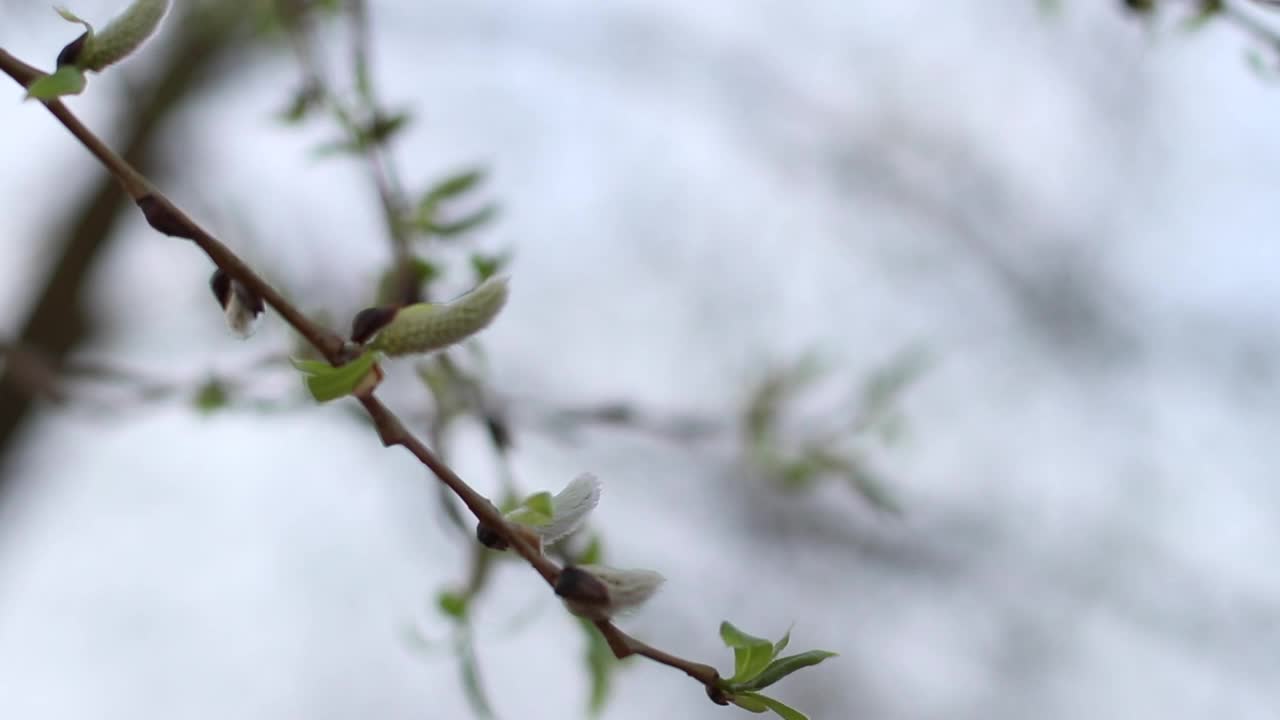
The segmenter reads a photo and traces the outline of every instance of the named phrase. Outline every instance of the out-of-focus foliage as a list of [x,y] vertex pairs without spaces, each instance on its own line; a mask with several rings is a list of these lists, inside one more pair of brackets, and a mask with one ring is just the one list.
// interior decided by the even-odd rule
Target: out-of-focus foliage
[[[874,446],[889,446],[900,438],[906,422],[899,406],[903,394],[929,366],[927,356],[919,350],[904,351],[876,370],[853,392],[837,390],[829,369],[811,355],[768,372],[752,394],[743,413],[742,434],[750,463],[783,489],[794,491],[809,489],[817,483],[833,479],[843,480],[875,509],[896,514],[902,510],[872,465],[868,455]],[[815,419],[804,413],[805,406],[832,396],[848,397],[833,410],[835,417]]]
[[[1280,10],[1280,4],[1272,0],[1113,0],[1121,11],[1127,15],[1154,27],[1165,18],[1173,18],[1184,30],[1193,31],[1217,25],[1232,26],[1247,36],[1256,45],[1245,52],[1248,65],[1261,76],[1272,80],[1280,78],[1280,21],[1273,13]],[[1036,0],[1040,9],[1050,16],[1065,11],[1072,5],[1065,0]]]

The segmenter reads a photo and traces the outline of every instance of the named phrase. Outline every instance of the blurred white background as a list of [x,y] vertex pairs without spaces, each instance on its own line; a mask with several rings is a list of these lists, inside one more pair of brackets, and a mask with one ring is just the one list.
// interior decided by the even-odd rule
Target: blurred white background
[[[1248,68],[1249,38],[1223,24],[1186,34],[1172,19],[1147,28],[1112,2],[1070,2],[1048,16],[1029,0],[990,2],[393,2],[373,2],[377,80],[387,101],[415,116],[393,151],[415,186],[472,163],[487,164],[503,215],[478,240],[482,248],[514,250],[512,305],[483,338],[497,391],[569,405],[619,399],[656,411],[734,420],[751,386],[769,366],[817,349],[843,378],[860,378],[907,347],[924,347],[934,362],[905,396],[906,438],[874,459],[905,515],[881,516],[840,484],[784,495],[739,462],[732,438],[684,445],[624,431],[588,431],[573,445],[517,423],[514,474],[527,489],[554,488],[587,469],[606,484],[596,521],[614,563],[660,569],[669,579],[661,595],[621,626],[663,649],[727,667],[718,621],[776,637],[794,622],[793,647],[836,649],[842,657],[787,679],[775,694],[816,718],[1271,718],[1280,704],[1279,446],[1277,442],[1280,184],[1280,87]],[[182,399],[115,412],[44,407],[0,465],[13,482],[0,507],[0,718],[456,718],[470,715],[447,642],[417,648],[406,627],[433,641],[449,637],[432,597],[464,576],[466,549],[442,522],[432,478],[403,452],[386,451],[342,403],[264,413],[241,407],[203,416]],[[312,148],[337,134],[326,120],[288,128],[274,118],[298,80],[290,55],[256,49],[163,128],[170,193],[302,302],[343,319],[363,305],[389,258],[377,204],[358,160],[316,158]],[[207,292],[208,261],[185,242],[155,234],[131,214],[92,276],[93,357],[177,379],[232,371],[290,341],[274,316],[248,344],[230,338]],[[45,243],[61,200],[96,181],[101,171],[57,124],[10,83],[0,114],[0,338],[18,332],[54,253]],[[531,571],[505,565],[476,608],[481,671],[499,717],[585,717],[583,635]],[[679,672],[637,661],[620,674],[605,718],[728,716]],[[0,47],[44,67],[76,32],[40,3],[12,3],[0,10]],[[108,139],[157,54],[149,49],[69,104]],[[498,485],[483,433],[469,425],[452,438],[458,472],[489,493]],[[386,401],[421,418],[422,388],[392,382]],[[297,377],[274,370],[259,396],[299,399]],[[102,20],[120,3],[82,0],[75,11]]]

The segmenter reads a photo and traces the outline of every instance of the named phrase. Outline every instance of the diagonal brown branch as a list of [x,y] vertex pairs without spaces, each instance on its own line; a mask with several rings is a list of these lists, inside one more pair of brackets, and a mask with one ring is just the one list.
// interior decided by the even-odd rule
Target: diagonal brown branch
[[[336,365],[345,361],[343,339],[310,320],[226,246],[192,220],[141,174],[80,122],[59,100],[42,103],[118,181],[143,212],[149,224],[159,232],[191,240],[219,267],[258,295],[330,362]],[[495,531],[554,588],[561,568],[531,544],[505,520],[495,505],[464,481],[424,443],[409,432],[397,416],[372,394],[358,398],[375,426],[384,446],[401,446],[411,453],[461,499],[478,521]],[[724,703],[717,671],[711,666],[683,659],[652,647],[626,634],[609,621],[595,623],[618,658],[639,655],[680,670],[702,683],[713,700]],[[26,88],[45,73],[0,49],[0,69]]]

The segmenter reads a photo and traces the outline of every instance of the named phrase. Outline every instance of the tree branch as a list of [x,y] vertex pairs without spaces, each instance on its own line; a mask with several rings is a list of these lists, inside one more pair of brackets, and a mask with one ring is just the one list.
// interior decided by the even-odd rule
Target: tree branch
[[[219,267],[260,297],[335,366],[346,360],[343,339],[310,320],[228,248],[191,219],[143,176],[82,124],[59,100],[42,103],[120,183],[137,204],[151,226],[162,233],[191,240]],[[402,446],[413,455],[462,500],[478,521],[493,530],[537,571],[548,584],[554,587],[561,568],[531,544],[502,515],[495,505],[463,480],[421,441],[408,432],[398,417],[371,393],[358,398],[375,425],[383,446]],[[596,625],[618,658],[635,654],[683,671],[703,684],[714,701],[724,703],[724,696],[719,687],[719,676],[714,668],[680,658],[652,647],[626,634],[609,621],[597,621]],[[44,74],[0,48],[0,69],[25,88]]]

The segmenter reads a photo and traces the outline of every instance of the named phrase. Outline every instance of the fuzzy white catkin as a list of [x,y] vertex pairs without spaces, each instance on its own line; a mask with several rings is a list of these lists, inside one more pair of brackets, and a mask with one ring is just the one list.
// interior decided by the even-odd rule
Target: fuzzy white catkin
[[551,545],[563,539],[582,527],[589,515],[599,503],[602,487],[600,482],[593,474],[583,473],[576,477],[559,493],[551,498],[553,512],[551,522],[532,527],[533,531],[539,535],[544,545]]
[[81,69],[98,72],[124,59],[135,51],[155,32],[170,6],[169,0],[136,0],[100,31],[95,31],[86,23],[67,11],[60,9],[60,13],[67,19],[84,24],[88,30],[89,36],[75,63]]
[[507,277],[493,277],[482,283],[471,291],[451,302],[443,304],[420,303],[401,308],[390,322],[378,332],[369,346],[390,356],[425,353],[444,348],[462,341],[487,327],[505,306],[510,291]]
[[246,339],[252,336],[256,330],[261,314],[256,312],[242,301],[236,293],[232,292],[229,297],[224,310],[225,317],[229,328],[238,339]]
[[644,569],[620,569],[598,565],[580,565],[578,569],[588,572],[606,586],[608,593],[608,602],[603,605],[588,604],[564,598],[565,605],[574,614],[593,620],[607,620],[619,614],[636,608],[653,596],[665,581],[664,577],[655,571]]

